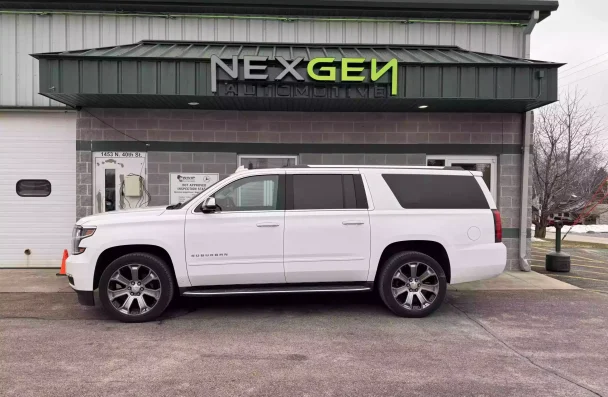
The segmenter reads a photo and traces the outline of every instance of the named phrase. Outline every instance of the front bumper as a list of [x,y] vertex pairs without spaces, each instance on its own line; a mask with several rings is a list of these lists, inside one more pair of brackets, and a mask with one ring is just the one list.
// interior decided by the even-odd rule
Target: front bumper
[[66,273],[67,273],[70,286],[76,291],[93,292],[94,278],[95,262],[91,260],[89,255],[86,252],[79,255],[73,255],[69,256],[66,262]]
[[75,293],[76,292],[79,304],[86,306],[95,306],[94,295],[93,291],[82,291],[74,289]]

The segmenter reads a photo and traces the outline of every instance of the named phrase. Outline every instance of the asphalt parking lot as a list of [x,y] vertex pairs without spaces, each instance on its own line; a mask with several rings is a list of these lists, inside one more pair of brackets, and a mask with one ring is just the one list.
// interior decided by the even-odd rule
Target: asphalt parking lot
[[162,320],[144,324],[124,324],[109,320],[99,307],[80,307],[73,293],[0,293],[0,395],[5,396],[258,396],[583,396],[608,395],[608,296],[584,290],[547,290],[543,291],[450,291],[443,308],[426,319],[401,319],[390,314],[372,294],[195,299],[183,299],[175,303]]
[[569,241],[567,239],[563,242],[562,251],[571,255],[571,271],[568,273],[554,273],[545,271],[545,255],[555,250],[555,242],[549,240],[545,242],[537,242],[533,243],[532,254],[532,270],[585,289],[600,293],[608,294],[608,245],[592,243]]

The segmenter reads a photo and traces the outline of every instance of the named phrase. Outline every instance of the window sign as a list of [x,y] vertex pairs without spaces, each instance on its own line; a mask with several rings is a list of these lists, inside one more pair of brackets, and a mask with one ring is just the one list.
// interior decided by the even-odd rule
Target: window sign
[[201,173],[170,173],[170,203],[172,204],[183,203],[202,191],[219,181],[219,174]]

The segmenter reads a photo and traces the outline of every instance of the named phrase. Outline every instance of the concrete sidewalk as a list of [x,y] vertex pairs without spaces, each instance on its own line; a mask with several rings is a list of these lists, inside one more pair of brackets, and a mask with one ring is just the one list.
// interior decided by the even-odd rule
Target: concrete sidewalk
[[560,281],[536,272],[507,271],[495,278],[491,279],[461,284],[450,285],[447,290],[460,291],[481,291],[485,290],[490,291],[513,290],[566,290],[579,289],[578,287]]
[[58,293],[73,292],[67,281],[67,277],[63,276],[56,276],[60,269],[52,268],[50,269],[0,269],[0,293],[17,293],[22,292],[45,293]]
[[[58,269],[0,269],[0,293],[17,293],[21,292],[44,293],[61,293],[72,292],[65,277],[56,276]],[[449,290],[460,291],[493,290],[550,290],[577,289],[579,288],[535,272],[505,272],[496,278],[468,283],[449,286]]]

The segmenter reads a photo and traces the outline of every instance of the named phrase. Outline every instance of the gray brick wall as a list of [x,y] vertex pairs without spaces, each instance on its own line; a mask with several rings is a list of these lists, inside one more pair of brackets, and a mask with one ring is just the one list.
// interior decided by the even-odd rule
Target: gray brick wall
[[78,151],[76,156],[77,160],[76,179],[77,193],[77,205],[76,214],[78,219],[92,214],[92,171],[93,173],[92,164],[92,153],[87,151]]
[[[432,143],[486,144],[493,143],[515,144],[521,142],[522,118],[521,114],[449,113],[380,113],[282,112],[164,110],[130,109],[89,109],[91,113],[110,125],[137,139],[159,141],[205,142],[300,143],[338,143],[409,144]],[[77,123],[77,139],[86,141],[129,140],[128,138],[86,113],[80,111]]]
[[[499,178],[498,207],[500,211],[503,228],[520,228],[521,199],[521,172],[522,156],[518,154],[499,155],[499,167],[498,172]],[[519,270],[519,238],[505,238],[504,242],[507,248],[508,258],[507,269],[512,270]],[[530,217],[531,215],[531,206],[530,208]]]
[[[108,126],[112,126],[139,140],[184,142],[298,143],[393,144],[518,144],[522,142],[523,130],[523,114],[447,113],[378,113],[278,112],[127,109],[88,109],[102,121],[80,111],[77,123],[77,139],[87,141],[122,141],[131,140]],[[148,157],[148,185],[152,198],[151,205],[163,205],[169,203],[169,172],[218,172],[222,178],[234,171],[238,153],[190,152],[149,152]],[[498,157],[498,202],[504,228],[519,228],[521,177],[521,155],[508,155]],[[299,153],[299,162],[307,164],[426,165],[426,153],[402,154]],[[92,214],[92,168],[90,152],[79,152],[77,159],[77,218]],[[505,238],[508,254],[507,269],[518,269],[518,238]]]
[[148,189],[152,197],[150,205],[165,205],[170,204],[169,173],[182,172],[203,173],[218,173],[222,179],[234,172],[237,166],[237,153],[215,152],[148,152]]

